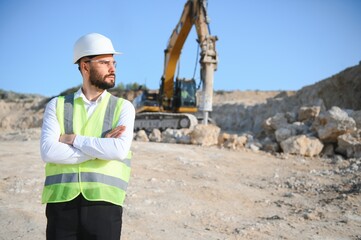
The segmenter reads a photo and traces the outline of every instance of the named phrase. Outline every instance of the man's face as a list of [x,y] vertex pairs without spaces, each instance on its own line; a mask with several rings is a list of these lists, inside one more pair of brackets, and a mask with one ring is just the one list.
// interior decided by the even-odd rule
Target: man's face
[[115,63],[114,59],[112,55],[103,55],[92,58],[89,62],[88,62],[90,66],[89,75],[89,80],[91,84],[92,85],[98,88],[103,90],[113,88],[115,85],[116,76],[115,73],[116,68],[115,67]]

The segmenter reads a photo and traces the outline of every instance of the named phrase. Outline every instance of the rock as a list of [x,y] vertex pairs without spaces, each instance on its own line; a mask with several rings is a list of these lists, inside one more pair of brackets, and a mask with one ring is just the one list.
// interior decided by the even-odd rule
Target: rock
[[305,121],[312,121],[319,115],[321,108],[320,106],[314,106],[310,107],[301,107],[298,112],[298,120],[302,122]]
[[217,145],[218,141],[218,137],[220,132],[220,128],[214,125],[208,124],[209,125],[197,124],[193,130],[190,135],[191,137],[191,143],[194,144],[204,146],[208,146]]
[[275,153],[280,151],[280,147],[278,143],[272,140],[271,138],[267,137],[262,141],[262,146],[264,147],[261,149],[267,152]]
[[245,139],[245,147],[251,149],[251,150],[256,152],[263,148],[263,147],[262,143],[253,137],[253,135],[249,134],[244,134],[240,137],[244,137]]
[[224,142],[223,146],[227,148],[235,150],[244,148],[246,143],[247,143],[247,137],[243,135],[241,136],[239,136],[236,134],[232,135],[231,135],[229,139],[225,142]]
[[145,131],[143,130],[139,130],[136,134],[134,139],[137,141],[148,142],[149,142],[148,136],[147,135]]
[[249,128],[249,118],[247,115],[247,108],[243,105],[241,105],[228,103],[226,104],[216,105],[214,106],[214,110],[212,113],[212,118],[215,122],[217,126],[221,126],[222,130],[227,130],[231,129],[233,130],[243,128]]
[[348,115],[355,120],[356,126],[359,129],[361,129],[361,112],[360,110],[358,111],[350,111],[350,113]]
[[325,113],[319,115],[313,124],[313,128],[317,131],[318,136],[322,142],[337,142],[337,137],[343,134],[351,132],[356,129],[356,125],[355,120],[349,117],[347,113],[338,107],[335,106]]
[[278,113],[272,117],[266,119],[263,124],[263,128],[267,131],[274,131],[287,125],[288,123],[288,121],[284,113]]
[[293,132],[291,128],[283,127],[284,128],[280,128],[275,131],[275,136],[278,143],[279,141],[279,143],[295,135],[296,133],[294,130]]
[[302,155],[311,157],[316,156],[322,152],[323,146],[322,142],[318,139],[314,137],[309,137],[305,135],[297,135],[299,136],[294,136],[289,138],[285,140],[280,143],[282,149],[284,153]]
[[177,143],[177,138],[180,138],[181,136],[181,134],[179,130],[173,129],[169,129],[170,128],[166,129],[166,130],[162,132],[162,142],[167,143]]
[[338,139],[338,145],[335,151],[349,158],[360,158],[361,156],[361,130],[358,131],[353,133],[347,133],[339,136]]
[[191,129],[180,129],[181,133],[181,137],[177,139],[178,143],[185,144],[191,144],[191,137],[190,135],[192,131]]
[[221,148],[223,146],[225,142],[226,142],[230,139],[231,135],[228,133],[220,133],[218,137],[218,144]]
[[334,145],[332,144],[326,144],[323,149],[322,152],[322,156],[327,157],[333,157],[334,155]]
[[292,123],[297,121],[297,115],[299,115],[295,112],[286,112],[285,115],[284,115],[287,120],[288,123]]
[[149,140],[152,142],[161,142],[162,140],[162,136],[161,138],[162,134],[161,131],[159,129],[155,128],[156,129],[153,129],[151,133],[149,135]]
[[246,144],[248,140],[247,136],[246,135],[242,135],[240,136],[236,136],[234,140],[236,149],[239,149],[244,148],[244,147]]
[[178,143],[189,144],[191,143],[191,139],[190,134],[191,130],[187,129],[166,129],[166,130],[162,132],[162,142],[169,143]]
[[248,147],[248,148],[255,152],[257,152],[263,147],[256,144],[252,143],[246,146]]
[[293,122],[292,124],[288,124],[280,128],[279,128],[275,131],[275,135],[277,142],[281,142],[292,136],[306,134],[310,133],[309,132],[309,130],[307,126],[302,122]]

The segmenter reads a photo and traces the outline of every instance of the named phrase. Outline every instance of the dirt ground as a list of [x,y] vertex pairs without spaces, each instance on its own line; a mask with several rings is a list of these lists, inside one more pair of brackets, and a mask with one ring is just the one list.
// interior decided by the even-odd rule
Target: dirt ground
[[[359,162],[351,163],[347,160],[330,161],[331,160],[282,155],[277,157],[261,152],[253,152],[249,150],[234,151],[212,147],[202,147],[191,145],[134,142],[132,148],[134,155],[132,163],[132,175],[124,208],[122,240],[142,240],[146,239],[167,240],[267,239],[361,239],[361,191]],[[15,133],[7,133],[0,141],[0,239],[45,239],[45,225],[44,206],[39,202],[44,178],[44,164],[40,158],[37,129],[31,138]]]

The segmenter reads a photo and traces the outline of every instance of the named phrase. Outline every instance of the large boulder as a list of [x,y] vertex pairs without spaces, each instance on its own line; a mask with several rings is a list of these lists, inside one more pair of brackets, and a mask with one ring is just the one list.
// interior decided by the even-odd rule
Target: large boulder
[[315,120],[313,124],[313,128],[317,131],[318,136],[322,142],[332,142],[336,143],[338,136],[355,131],[356,129],[356,124],[353,118],[349,117],[346,111],[344,111],[338,107],[334,106],[328,111],[319,115]]
[[134,139],[134,140],[144,142],[149,142],[149,139],[146,132],[144,130],[140,130],[135,134]]
[[197,124],[193,130],[190,135],[191,139],[191,143],[196,145],[207,146],[217,145],[220,132],[220,128],[214,125],[210,124],[206,125],[202,124]]
[[152,142],[161,142],[162,140],[162,134],[160,130],[156,128],[155,127],[149,135],[149,140]]
[[361,156],[361,130],[351,133],[347,133],[339,136],[338,138],[338,142],[336,150],[336,152],[340,153],[348,158],[360,158]]
[[280,145],[284,153],[291,154],[301,155],[305,156],[310,157],[316,156],[320,154],[323,148],[323,146],[322,142],[318,139],[314,137],[310,137],[305,135],[297,135],[299,136],[294,136],[287,139],[281,142]]

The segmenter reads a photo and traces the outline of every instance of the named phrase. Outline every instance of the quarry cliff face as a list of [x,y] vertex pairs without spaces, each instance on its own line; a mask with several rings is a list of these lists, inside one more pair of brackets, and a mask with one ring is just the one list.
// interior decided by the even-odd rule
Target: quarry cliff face
[[361,64],[353,67],[348,68],[341,72],[317,83],[303,88],[297,92],[296,96],[299,102],[300,101],[307,103],[311,102],[316,103],[321,100],[327,111],[334,106],[337,106],[344,109],[361,110]]
[[328,78],[318,82],[312,85],[306,86],[295,92],[282,92],[272,97],[268,98],[266,102],[263,102],[252,105],[248,105],[242,102],[223,103],[215,103],[212,117],[221,128],[223,130],[237,132],[250,132],[259,133],[262,129],[262,124],[264,120],[275,115],[276,113],[297,112],[303,106],[319,106],[323,112],[330,109],[334,106],[344,109],[361,110],[361,64],[345,69],[345,70]]

